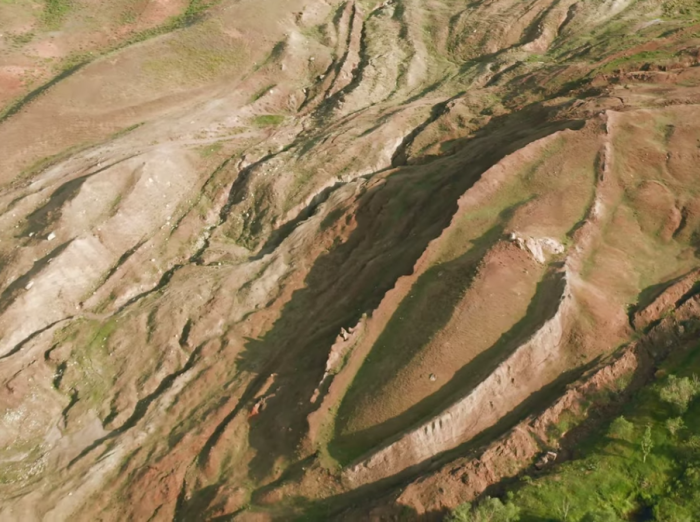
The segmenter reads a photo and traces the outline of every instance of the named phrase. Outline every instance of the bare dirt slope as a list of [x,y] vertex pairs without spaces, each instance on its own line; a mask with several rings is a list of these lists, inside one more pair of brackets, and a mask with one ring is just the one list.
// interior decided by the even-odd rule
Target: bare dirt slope
[[590,397],[602,389],[632,387],[664,352],[675,318],[696,314],[700,212],[700,28],[695,1],[518,2],[271,0],[71,2],[0,1],[0,509],[0,520],[139,520],[440,519],[444,512],[530,464],[564,434],[552,431],[564,410],[583,423]]

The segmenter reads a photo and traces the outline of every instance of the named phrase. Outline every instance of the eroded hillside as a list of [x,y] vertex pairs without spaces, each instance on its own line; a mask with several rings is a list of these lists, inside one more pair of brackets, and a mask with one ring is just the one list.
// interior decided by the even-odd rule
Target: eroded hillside
[[654,366],[695,331],[677,327],[696,318],[700,213],[700,10],[695,1],[434,1],[304,0],[140,1],[64,2],[0,1],[0,183],[0,517],[4,520],[143,520],[436,519],[562,445],[561,415],[570,427],[585,422],[605,389],[626,398],[652,374]]

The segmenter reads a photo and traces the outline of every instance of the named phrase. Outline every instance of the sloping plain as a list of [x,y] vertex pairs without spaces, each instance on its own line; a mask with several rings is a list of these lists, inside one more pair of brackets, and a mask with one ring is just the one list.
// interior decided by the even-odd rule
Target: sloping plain
[[695,313],[700,217],[700,7],[692,0],[477,2],[398,0],[271,0],[70,2],[0,1],[0,338],[0,518],[4,520],[145,520],[434,519],[529,465],[545,450],[559,447],[559,421],[586,422],[586,411],[604,389],[632,387],[668,349],[675,310],[686,319]]

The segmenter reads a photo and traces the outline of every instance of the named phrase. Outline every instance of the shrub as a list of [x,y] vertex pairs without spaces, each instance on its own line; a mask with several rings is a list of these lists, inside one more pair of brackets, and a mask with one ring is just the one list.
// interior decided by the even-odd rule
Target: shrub
[[448,522],[514,522],[519,520],[519,508],[510,502],[503,503],[497,498],[486,497],[475,507],[468,503],[463,504],[456,508],[453,512],[447,519]]
[[255,117],[253,121],[254,124],[259,127],[274,126],[281,124],[284,120],[284,116],[280,115],[264,114],[266,115],[260,115]]
[[670,375],[666,383],[659,390],[659,395],[661,399],[675,407],[681,414],[687,410],[690,403],[700,392],[700,381],[696,375],[691,378],[686,377],[680,378],[674,375]]
[[471,513],[472,509],[472,505],[468,502],[460,505],[446,518],[447,522],[469,522],[473,521]]
[[666,427],[671,434],[671,435],[675,436],[677,432],[686,427],[685,426],[683,421],[684,420],[680,417],[673,418],[667,419],[666,423]]
[[608,431],[608,436],[611,438],[627,440],[631,440],[634,432],[634,424],[623,417],[625,416],[620,416],[612,422]]
[[695,520],[689,509],[685,506],[679,504],[673,500],[668,498],[663,498],[654,508],[654,519],[660,521],[683,522],[692,522]]

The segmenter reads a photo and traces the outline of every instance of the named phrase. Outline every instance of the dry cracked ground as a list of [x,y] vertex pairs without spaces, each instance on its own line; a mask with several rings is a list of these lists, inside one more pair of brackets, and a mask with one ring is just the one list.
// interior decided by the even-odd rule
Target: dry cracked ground
[[700,315],[700,52],[700,6],[693,0],[224,0],[0,0],[0,517],[3,521],[64,520],[440,520],[447,511],[528,467],[544,452],[566,444],[554,428],[564,414],[583,424],[599,391],[637,386],[683,334],[678,321]]

